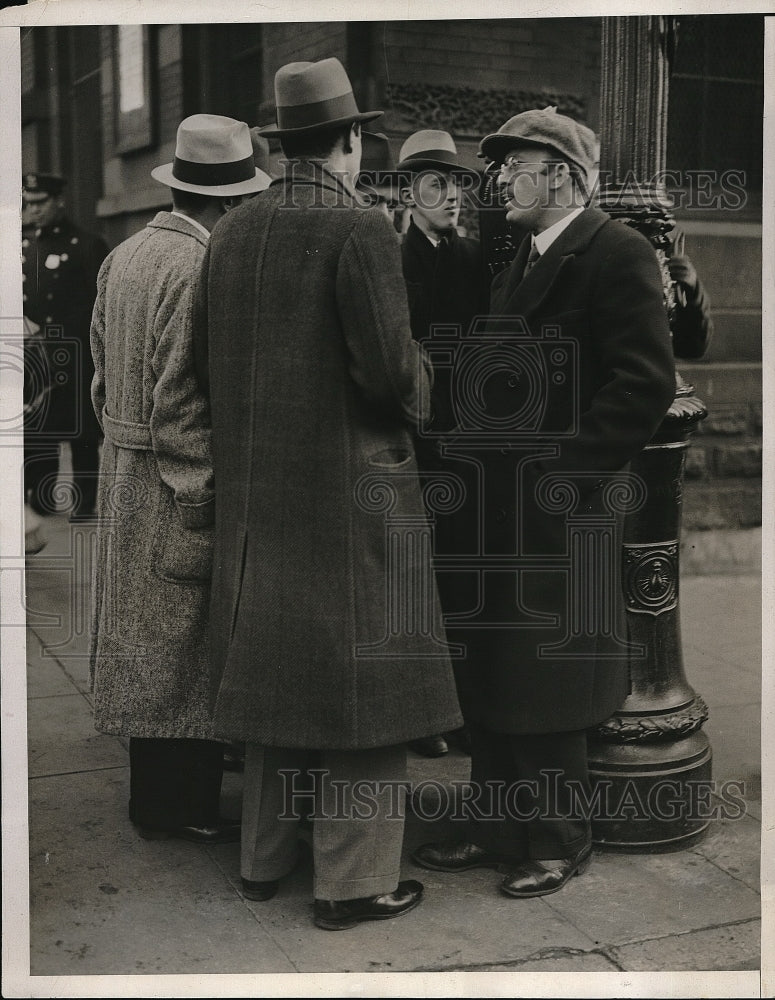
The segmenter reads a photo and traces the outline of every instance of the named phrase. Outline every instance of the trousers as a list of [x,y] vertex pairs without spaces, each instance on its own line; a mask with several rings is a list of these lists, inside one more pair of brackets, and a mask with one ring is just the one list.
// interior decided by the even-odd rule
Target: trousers
[[531,735],[493,733],[478,726],[471,726],[471,785],[479,795],[478,807],[470,815],[469,839],[479,846],[515,859],[557,859],[572,856],[591,839],[590,821],[579,808],[577,789],[588,796],[589,782],[587,759],[586,731]]
[[161,830],[187,826],[213,826],[219,821],[219,804],[223,770],[223,756],[224,744],[211,740],[131,737],[129,742],[130,764],[130,791],[129,814],[131,821],[139,825]]
[[270,747],[247,743],[244,774],[241,855],[241,877],[254,881],[275,881],[289,873],[298,860],[300,820],[306,804],[313,805],[313,827],[314,895],[316,899],[335,900],[362,898],[394,891],[398,886],[404,826],[404,812],[407,772],[407,753],[405,745],[359,750],[308,750]]

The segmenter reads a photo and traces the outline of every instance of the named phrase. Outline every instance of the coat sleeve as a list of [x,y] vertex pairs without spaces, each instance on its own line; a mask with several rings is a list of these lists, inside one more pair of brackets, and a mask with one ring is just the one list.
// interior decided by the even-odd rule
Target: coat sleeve
[[93,308],[90,329],[90,343],[94,369],[91,386],[91,398],[94,412],[102,429],[102,416],[106,398],[105,393],[105,304],[106,290],[111,263],[112,255],[101,266],[97,279],[97,293]]
[[677,302],[672,326],[674,353],[676,357],[689,360],[702,358],[708,350],[713,334],[713,323],[709,296],[699,280],[693,293],[687,296],[684,302]]
[[660,271],[653,248],[646,239],[623,227],[608,246],[589,291],[588,306],[590,321],[591,347],[597,354],[597,366],[605,375],[585,411],[580,414],[578,432],[561,442],[559,457],[537,463],[543,471],[572,472],[614,472],[622,468],[647,444],[662,421],[675,395],[675,368]]
[[199,387],[194,368],[192,325],[192,304],[196,272],[186,268],[167,288],[156,315],[154,334],[155,350],[151,361],[155,380],[150,426],[153,448],[161,477],[173,492],[176,506],[185,527],[198,528],[209,526],[214,521],[214,485],[209,404]]
[[426,355],[412,338],[399,243],[389,221],[383,213],[373,210],[361,212],[343,248],[338,267],[336,289],[337,303],[350,356],[350,374],[366,399],[382,411],[416,424],[427,418],[430,408],[431,369]]

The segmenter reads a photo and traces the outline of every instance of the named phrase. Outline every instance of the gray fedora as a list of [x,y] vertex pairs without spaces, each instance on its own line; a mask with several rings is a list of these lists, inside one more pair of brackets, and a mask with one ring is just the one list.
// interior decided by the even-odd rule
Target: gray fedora
[[275,75],[276,124],[262,128],[261,133],[265,136],[277,136],[290,135],[351,122],[365,122],[379,117],[383,111],[360,112],[357,105],[348,76],[341,62],[335,58],[328,58],[315,62],[294,62],[281,67]]

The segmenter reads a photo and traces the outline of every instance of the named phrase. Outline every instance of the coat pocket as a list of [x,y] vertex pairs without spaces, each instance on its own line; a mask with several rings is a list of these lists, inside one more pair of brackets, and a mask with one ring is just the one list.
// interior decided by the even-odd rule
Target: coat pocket
[[175,583],[200,583],[209,582],[212,573],[213,557],[213,528],[190,529],[183,527],[176,516],[174,520],[162,524],[158,530],[154,554],[154,573],[163,579]]

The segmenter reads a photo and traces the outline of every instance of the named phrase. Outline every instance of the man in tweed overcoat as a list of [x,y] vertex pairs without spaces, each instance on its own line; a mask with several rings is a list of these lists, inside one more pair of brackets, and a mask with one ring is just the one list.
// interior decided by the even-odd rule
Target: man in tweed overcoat
[[247,743],[243,799],[242,864],[243,892],[250,899],[269,899],[297,860],[297,823],[297,802],[287,800],[314,751],[318,752],[314,830],[315,922],[328,930],[404,913],[420,901],[421,884],[399,881],[403,826],[398,786],[406,778],[406,740],[455,728],[461,723],[433,578],[411,428],[429,391],[421,351],[412,340],[397,237],[384,213],[357,207],[352,182],[361,158],[360,122],[380,113],[359,113],[345,70],[336,59],[283,66],[276,75],[278,129],[289,170],[268,191],[230,213],[216,228],[207,252],[196,310],[197,369],[211,392],[216,492],[215,554],[211,612],[215,732]]
[[91,333],[95,370],[91,398],[105,436],[99,487],[99,547],[94,590],[94,619],[91,652],[96,727],[101,731],[130,737],[130,817],[145,837],[177,836],[205,844],[239,838],[239,826],[218,817],[224,746],[213,739],[207,699],[208,650],[207,617],[212,558],[213,478],[208,405],[197,386],[193,371],[191,321],[192,290],[212,227],[220,216],[244,196],[267,187],[270,178],[255,168],[247,124],[218,116],[196,115],[180,123],[175,162],[156,168],[151,175],[172,189],[173,212],[161,212],[142,230],[110,253],[100,272]]

